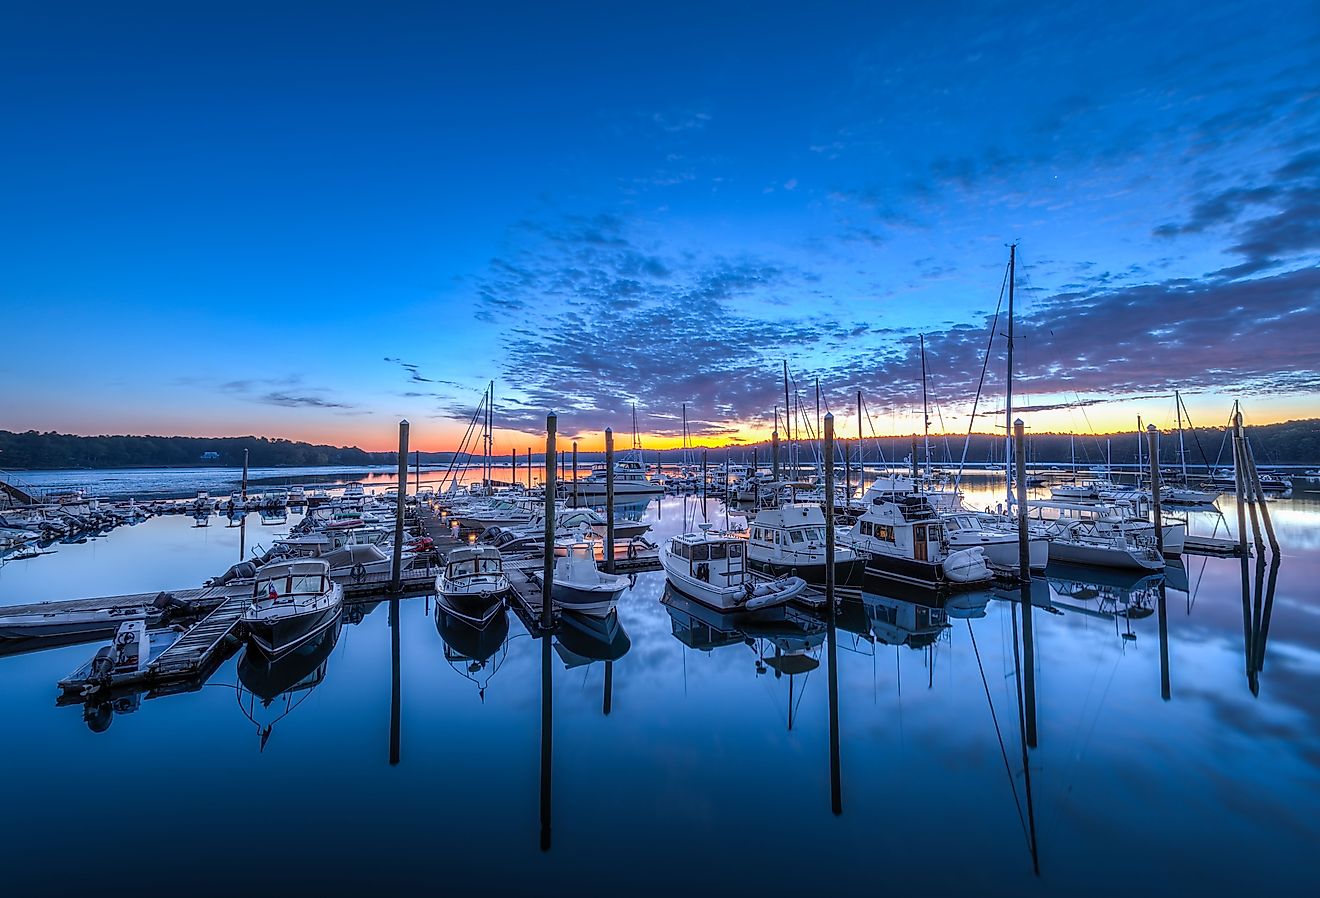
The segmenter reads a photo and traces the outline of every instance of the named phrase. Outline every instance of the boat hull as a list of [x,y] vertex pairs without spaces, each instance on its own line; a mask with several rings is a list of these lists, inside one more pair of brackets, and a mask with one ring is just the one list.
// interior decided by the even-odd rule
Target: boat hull
[[1142,553],[1135,551],[1126,551],[1104,546],[1093,546],[1060,540],[1056,540],[1050,544],[1050,561],[1084,566],[1147,570],[1161,570],[1164,566],[1163,559],[1148,558]]
[[[827,565],[823,562],[802,564],[793,564],[749,558],[748,563],[751,569],[776,577],[787,575],[801,577],[810,585],[823,586],[826,582]],[[861,557],[847,561],[835,563],[835,586],[861,588],[864,582],[866,563]]]
[[249,638],[256,647],[272,658],[278,658],[294,650],[334,625],[342,609],[342,602],[333,604],[304,613],[267,620],[257,620],[249,619],[245,621]]
[[936,591],[958,591],[978,589],[987,584],[989,578],[959,582],[949,579],[941,563],[914,560],[877,554],[872,555],[865,568],[864,588],[869,592],[884,594],[888,584],[894,583]]

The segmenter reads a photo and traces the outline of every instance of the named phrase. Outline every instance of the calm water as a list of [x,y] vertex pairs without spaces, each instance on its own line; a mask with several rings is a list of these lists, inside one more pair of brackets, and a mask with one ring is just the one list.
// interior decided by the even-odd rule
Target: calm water
[[[92,655],[92,645],[0,658],[8,721],[0,735],[7,777],[0,833],[8,894],[64,894],[111,885],[111,893],[173,881],[185,894],[382,891],[587,894],[778,894],[817,889],[979,894],[1311,893],[1320,809],[1320,494],[1301,492],[1272,504],[1286,554],[1276,570],[1247,565],[1245,598],[1241,562],[1191,557],[1160,584],[1056,571],[1032,593],[1031,647],[1022,643],[1023,607],[1004,594],[984,594],[985,609],[932,634],[903,627],[917,607],[893,596],[847,603],[834,632],[835,669],[823,617],[740,627],[667,596],[662,574],[641,575],[619,606],[620,633],[606,642],[567,628],[552,640],[533,639],[511,613],[506,640],[481,650],[436,623],[434,602],[418,598],[380,605],[343,627],[312,687],[263,706],[239,680],[260,691],[283,685],[257,682],[236,655],[197,692],[147,699],[99,733],[88,728],[79,707],[56,708],[54,683]],[[238,558],[239,530],[166,516],[0,569],[0,603],[193,586]],[[701,519],[700,501],[669,498],[644,510],[660,536]],[[838,686],[838,814],[832,805],[830,679]],[[250,514],[245,536],[250,546],[288,528],[263,526]],[[549,740],[542,733],[545,696],[550,695]],[[722,525],[723,509],[712,500],[708,517]],[[483,666],[457,655],[493,653]]]

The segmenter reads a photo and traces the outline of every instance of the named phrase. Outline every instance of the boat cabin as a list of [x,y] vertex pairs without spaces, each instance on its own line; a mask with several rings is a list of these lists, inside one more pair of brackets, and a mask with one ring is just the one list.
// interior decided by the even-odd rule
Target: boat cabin
[[499,551],[491,546],[471,546],[457,548],[448,553],[445,576],[451,580],[455,580],[486,575],[502,575],[502,559]]
[[331,587],[329,576],[330,566],[326,561],[316,559],[287,562],[278,562],[265,565],[257,570],[254,585],[254,603],[268,600],[274,602],[311,597],[319,597]]
[[924,562],[939,562],[943,557],[944,529],[939,517],[924,495],[910,494],[889,499],[878,495],[873,497],[871,503],[855,525],[852,534],[852,544],[873,553],[902,557]]
[[744,585],[747,575],[745,560],[745,542],[738,537],[703,533],[685,533],[672,539],[670,543],[670,554],[688,563],[690,577],[718,588]]

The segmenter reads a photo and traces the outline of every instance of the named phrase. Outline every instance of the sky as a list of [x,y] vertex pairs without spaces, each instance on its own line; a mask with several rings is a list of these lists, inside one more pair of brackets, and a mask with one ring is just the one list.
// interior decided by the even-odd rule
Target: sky
[[684,404],[693,441],[713,445],[767,438],[784,406],[782,364],[788,361],[794,403],[815,416],[816,382],[842,436],[857,435],[856,391],[866,399],[865,433],[909,433],[921,428],[923,338],[933,431],[992,432],[1004,413],[1008,245],[1016,243],[1014,403],[1033,430],[1099,432],[1173,423],[1177,388],[1198,425],[1220,425],[1240,398],[1250,424],[1320,415],[1320,6],[1313,2],[1044,4],[728,3],[7,3],[0,10],[0,302],[5,312],[0,429],[96,434],[263,435],[385,450],[406,417],[418,449],[454,449],[488,381],[495,381],[496,448],[538,445],[548,410],[589,449],[608,425],[630,443],[633,405],[645,446],[681,445]]

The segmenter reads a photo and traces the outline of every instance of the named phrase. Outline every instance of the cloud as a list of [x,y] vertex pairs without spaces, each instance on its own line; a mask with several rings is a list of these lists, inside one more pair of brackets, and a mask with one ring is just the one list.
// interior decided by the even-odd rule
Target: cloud
[[351,404],[332,401],[318,396],[307,394],[299,395],[281,391],[273,391],[254,397],[254,401],[265,404],[287,407],[300,407],[342,409],[350,409],[356,407]]

